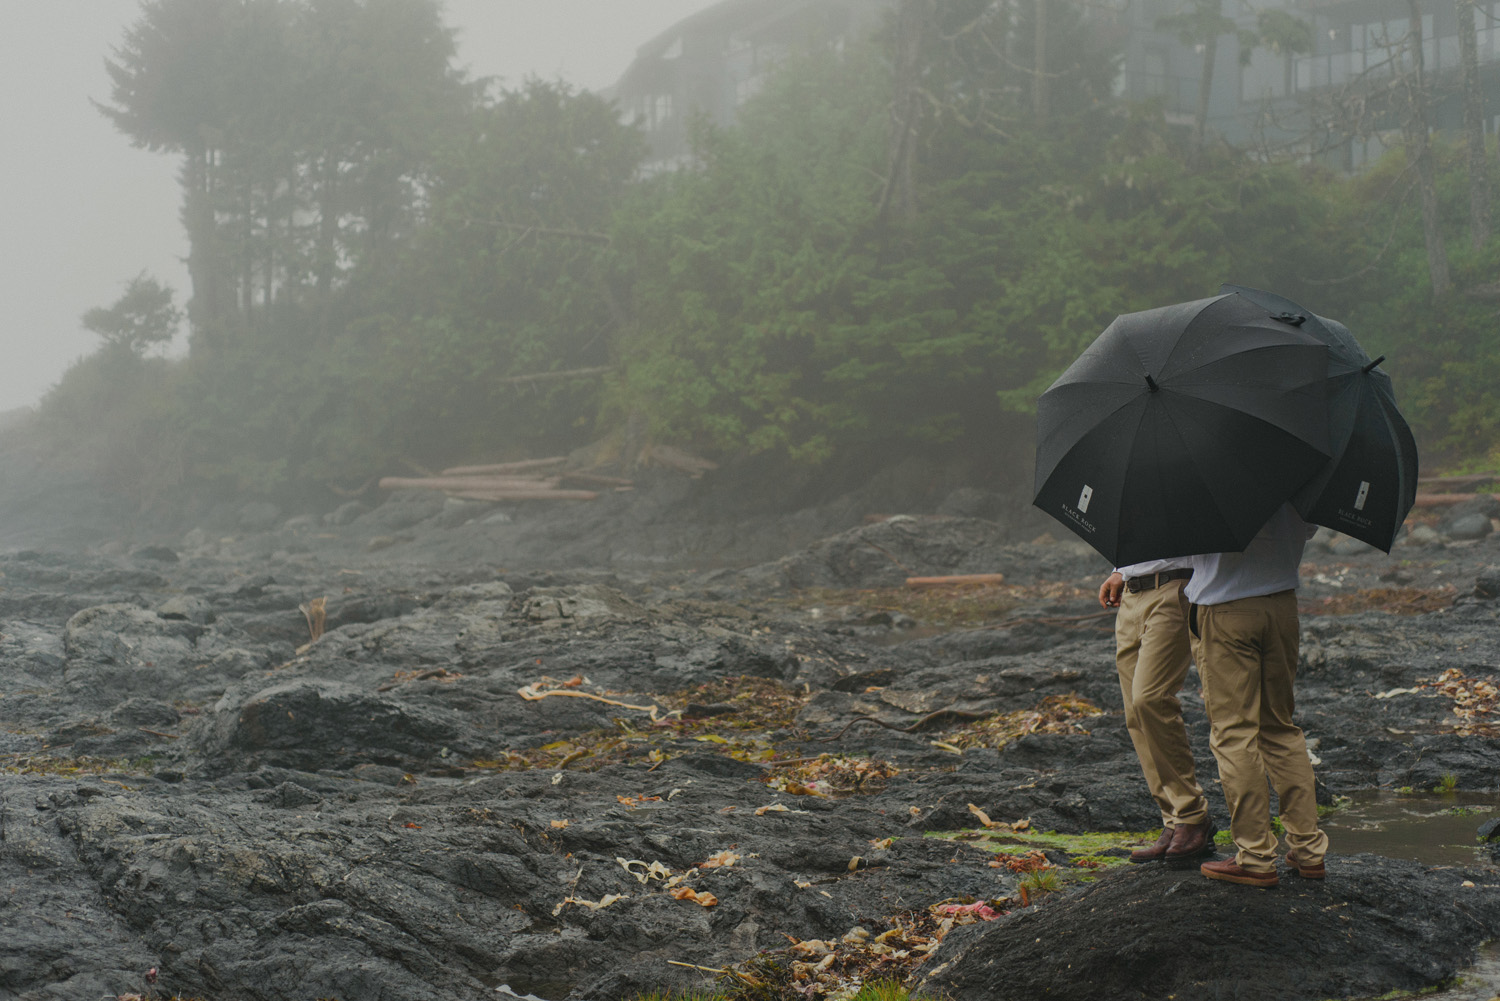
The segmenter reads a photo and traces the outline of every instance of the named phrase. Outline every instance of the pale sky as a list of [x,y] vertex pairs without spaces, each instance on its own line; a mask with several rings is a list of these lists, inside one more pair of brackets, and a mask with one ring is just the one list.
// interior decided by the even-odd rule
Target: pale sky
[[[0,412],[35,403],[74,360],[96,348],[99,339],[81,328],[78,319],[88,308],[112,304],[130,279],[144,270],[177,289],[180,305],[190,291],[182,259],[187,251],[179,223],[175,157],[136,151],[89,102],[109,99],[109,80],[102,65],[140,8],[137,0],[0,0],[0,124],[5,138],[0,151]],[[459,62],[477,76],[497,76],[514,85],[530,74],[566,80],[582,88],[603,89],[613,84],[628,66],[638,47],[713,0],[445,0],[448,23],[459,30]]]

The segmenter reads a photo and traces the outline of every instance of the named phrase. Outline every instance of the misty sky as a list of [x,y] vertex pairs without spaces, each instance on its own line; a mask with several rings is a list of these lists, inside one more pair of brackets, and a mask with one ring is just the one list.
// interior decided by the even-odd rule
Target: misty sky
[[[35,403],[75,359],[97,347],[98,338],[82,329],[77,319],[88,308],[112,304],[128,280],[144,270],[177,289],[180,304],[188,294],[174,157],[135,151],[89,103],[108,99],[108,78],[102,64],[138,11],[138,0],[0,0],[0,116],[5,138],[0,147],[0,412]],[[530,74],[567,80],[581,87],[599,89],[612,85],[628,65],[637,47],[712,0],[444,0],[449,24],[459,30],[459,61],[476,75],[500,77],[512,85]]]

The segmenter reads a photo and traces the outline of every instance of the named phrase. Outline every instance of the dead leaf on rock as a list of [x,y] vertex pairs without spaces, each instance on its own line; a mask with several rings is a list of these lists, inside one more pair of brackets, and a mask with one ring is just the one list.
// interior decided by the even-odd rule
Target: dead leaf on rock
[[596,911],[605,908],[622,899],[626,899],[628,895],[614,894],[607,894],[598,901],[593,901],[569,896],[556,906],[552,912],[553,916],[559,915],[566,905],[573,904],[586,907]]
[[568,827],[571,822],[565,818],[560,820],[554,820],[550,821],[550,827],[557,829],[564,829]]
[[730,867],[742,859],[742,856],[726,848],[710,857],[707,861],[700,863],[699,868],[705,868]]
[[696,891],[688,887],[680,886],[668,890],[669,894],[675,899],[692,901],[706,908],[718,905],[718,900],[711,892],[703,891]]
[[[671,876],[670,869],[658,861],[646,862],[642,860],[627,860],[621,857],[616,857],[616,861],[624,868],[626,872],[635,877],[640,883],[647,884],[650,879],[660,879],[664,880]],[[639,871],[635,870],[637,866],[641,867]]]

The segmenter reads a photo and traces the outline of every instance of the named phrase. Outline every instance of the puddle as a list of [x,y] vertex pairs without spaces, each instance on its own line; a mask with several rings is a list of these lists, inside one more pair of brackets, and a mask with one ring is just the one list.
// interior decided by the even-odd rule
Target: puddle
[[[1319,819],[1335,854],[1371,853],[1393,858],[1410,859],[1433,865],[1473,866],[1489,851],[1476,840],[1477,827],[1500,812],[1500,795],[1493,793],[1403,793],[1379,790],[1356,792],[1348,805]],[[1448,1001],[1493,1001],[1500,996],[1500,941],[1491,941],[1480,948],[1473,965],[1460,972],[1453,987],[1421,996]]]
[[[1453,986],[1441,990],[1401,996],[1431,998],[1435,1001],[1491,1001],[1500,996],[1500,941],[1490,941],[1479,948],[1474,964],[1457,975]],[[1387,994],[1371,998],[1353,999],[1349,1001],[1387,1001],[1392,995]]]
[[1367,852],[1393,858],[1410,859],[1433,865],[1474,865],[1486,849],[1476,840],[1476,828],[1500,811],[1500,797],[1493,793],[1401,793],[1373,790],[1354,793],[1351,804],[1321,818],[1319,824],[1329,836],[1331,852],[1340,855]]

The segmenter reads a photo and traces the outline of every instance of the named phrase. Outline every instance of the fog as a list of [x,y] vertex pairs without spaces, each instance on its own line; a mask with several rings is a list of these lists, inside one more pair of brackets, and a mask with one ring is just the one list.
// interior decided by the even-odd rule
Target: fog
[[[4,31],[0,31],[0,118],[7,130],[0,161],[0,298],[5,307],[0,331],[0,412],[34,404],[76,358],[95,349],[99,339],[81,328],[79,317],[86,309],[114,302],[128,280],[145,271],[177,290],[179,305],[187,298],[186,243],[177,216],[180,199],[176,157],[136,151],[89,102],[110,96],[104,61],[139,11],[138,0],[3,0]],[[459,31],[459,59],[475,76],[494,76],[511,85],[530,75],[563,79],[588,90],[609,87],[627,67],[637,47],[711,0],[447,0],[448,23]]]

